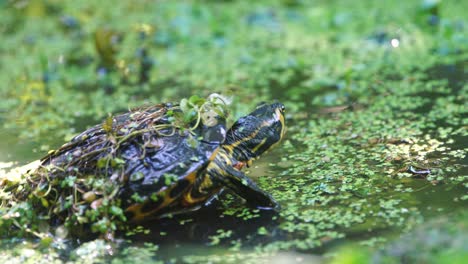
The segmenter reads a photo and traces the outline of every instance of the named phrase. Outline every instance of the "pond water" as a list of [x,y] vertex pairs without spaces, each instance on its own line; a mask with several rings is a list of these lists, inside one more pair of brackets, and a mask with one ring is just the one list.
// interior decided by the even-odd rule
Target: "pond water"
[[[76,133],[100,122],[110,113],[118,113],[135,106],[171,101],[177,102],[194,94],[206,96],[216,91],[233,97],[230,122],[247,113],[259,102],[278,100],[286,105],[287,136],[281,144],[245,169],[246,173],[281,204],[280,212],[247,209],[240,198],[226,191],[208,206],[192,213],[152,221],[127,232],[119,231],[113,243],[93,236],[82,238],[65,238],[55,229],[48,238],[5,236],[0,238],[0,262],[30,262],[125,263],[129,262],[156,263],[396,263],[420,260],[424,263],[453,263],[467,257],[468,161],[467,153],[468,79],[466,4],[444,1],[375,2],[371,1],[314,1],[273,1],[223,1],[207,4],[203,1],[165,2],[110,2],[81,4],[52,1],[18,1],[11,5],[0,2],[0,33],[6,36],[0,45],[0,96],[0,171],[28,164],[57,148]],[[9,229],[4,223],[5,215],[0,216],[0,232]]]
[[[279,147],[255,162],[252,168],[247,169],[247,174],[274,195],[283,192],[287,194],[277,196],[283,208],[282,212],[248,210],[238,205],[243,201],[225,192],[209,206],[193,213],[147,222],[135,235],[118,234],[126,240],[118,242],[111,253],[117,255],[103,259],[126,259],[128,252],[122,249],[132,247],[138,255],[152,247],[155,251],[154,261],[184,261],[191,262],[218,261],[223,262],[222,257],[259,259],[271,261],[271,252],[281,252],[281,259],[292,261],[299,259],[320,262],[324,253],[331,252],[340,245],[365,241],[383,241],[396,238],[404,231],[434,218],[465,210],[468,204],[462,198],[466,193],[466,188],[458,181],[448,180],[467,173],[466,157],[461,160],[442,160],[446,152],[434,150],[424,159],[409,159],[412,166],[424,164],[435,169],[456,166],[443,174],[443,179],[435,178],[427,181],[428,174],[416,174],[399,177],[385,175],[385,168],[408,168],[399,160],[386,167],[357,151],[358,158],[350,163],[348,155],[353,155],[352,149],[360,147],[361,143],[350,141],[337,143],[347,150],[335,159],[332,154],[322,157],[320,161],[325,168],[317,174],[304,173],[319,165],[310,163],[310,144],[329,144],[325,142],[306,141],[300,142],[300,138],[311,133],[304,122],[309,118],[317,120],[340,119],[341,108],[335,113],[327,113],[327,106],[321,106],[305,118],[299,113],[297,117],[289,113],[288,120],[292,131],[288,132],[285,145]],[[22,139],[10,131],[4,130],[1,135],[3,139],[0,145],[0,161],[4,164],[14,161],[16,165],[25,164],[42,156],[46,149],[58,147],[61,141],[51,137],[39,143]],[[448,78],[449,88],[460,89],[464,75],[453,74],[451,70],[444,75],[443,69],[459,69],[459,67],[437,67],[437,78]],[[80,242],[70,241],[67,248],[59,254],[67,258],[69,254],[83,257],[99,247],[94,245],[80,253]],[[411,144],[402,139],[392,140],[396,142],[371,143],[361,148],[372,155],[373,145],[384,144],[379,148],[387,148],[389,144],[398,147]],[[451,149],[463,149],[468,147],[462,137],[457,137],[449,144]],[[355,178],[362,179],[359,174],[368,174],[375,179],[364,177],[365,181],[369,180],[373,183],[365,188],[362,182],[357,183]],[[339,179],[332,174],[350,172],[346,166],[351,166],[357,175],[338,175]],[[428,98],[433,102],[437,100],[437,95],[432,94]],[[346,164],[329,164],[341,160]],[[344,189],[347,179],[352,184]],[[320,146],[328,154],[327,146]],[[432,134],[432,129],[422,128]],[[329,196],[336,198],[323,198]]]

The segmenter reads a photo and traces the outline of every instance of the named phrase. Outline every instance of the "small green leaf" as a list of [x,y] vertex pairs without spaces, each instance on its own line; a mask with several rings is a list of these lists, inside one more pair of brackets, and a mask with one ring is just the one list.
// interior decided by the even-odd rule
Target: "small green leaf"
[[123,210],[119,207],[114,205],[110,207],[109,210],[110,213],[117,216],[123,215]]
[[53,241],[53,238],[51,236],[47,236],[43,238],[42,238],[40,242],[40,246],[46,248],[48,248]]
[[117,158],[115,158],[111,160],[111,166],[114,167],[119,167],[121,165],[125,164],[125,161],[123,159]]
[[144,202],[144,198],[139,195],[138,193],[134,193],[131,197],[135,202],[139,203]]
[[133,173],[130,177],[130,181],[138,181],[144,178],[144,174],[141,172],[135,172],[137,173]]
[[189,136],[187,140],[188,145],[192,148],[194,148],[194,149],[198,147],[198,143],[199,143],[196,138],[195,138],[191,136]]
[[61,187],[73,187],[74,183],[75,183],[76,177],[74,176],[67,176],[61,183]]
[[158,193],[153,193],[150,197],[151,200],[155,202],[157,202],[160,198],[158,195]]
[[[186,111],[187,113],[190,108],[188,104],[188,100],[185,98],[184,98],[180,101],[180,105],[181,111],[185,113]],[[172,111],[171,111],[172,113],[174,112]]]
[[105,132],[109,134],[112,133],[113,129],[113,117],[110,115],[109,114],[102,126]]
[[110,158],[105,157],[100,159],[97,162],[97,168],[101,169],[107,167],[109,159]]
[[42,197],[41,199],[41,203],[44,207],[48,208],[49,206],[49,202],[47,201],[48,200]]
[[196,116],[197,118],[198,113],[195,109],[191,109],[186,112],[184,112],[184,117],[183,115],[184,120],[182,120],[186,123],[189,123],[194,120],[195,120]]
[[178,179],[177,175],[171,174],[164,174],[163,177],[164,175],[165,184],[166,186],[170,186],[171,185],[178,180]]
[[263,226],[259,228],[258,227],[257,233],[260,235],[266,235],[268,234],[268,230],[264,227]]
[[204,103],[205,103],[206,100],[205,99],[200,97],[196,95],[194,95],[189,98],[189,103],[193,105],[194,106],[200,106]]

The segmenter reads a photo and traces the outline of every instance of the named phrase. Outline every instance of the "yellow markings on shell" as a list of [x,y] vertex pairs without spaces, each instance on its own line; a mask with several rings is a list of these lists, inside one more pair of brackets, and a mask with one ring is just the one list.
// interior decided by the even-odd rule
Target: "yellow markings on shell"
[[[182,201],[182,206],[187,206],[205,201],[209,197],[214,193],[212,192],[206,194],[208,195],[195,198],[191,195],[192,193],[192,189],[194,185],[191,185],[187,191],[183,194]],[[221,150],[218,147],[213,153],[209,159],[211,161],[215,159],[221,159],[226,162],[229,167],[231,162],[225,150]],[[200,185],[197,191],[199,193],[204,193],[203,189],[212,189],[210,188],[213,184],[213,183],[208,175],[205,175],[203,181]],[[223,172],[221,168],[217,164],[216,162],[211,162],[208,166],[206,170],[207,172],[212,171]]]
[[[230,153],[228,153],[225,151],[220,151],[218,154],[217,158],[218,160],[222,160],[227,166],[231,166],[232,164],[232,162],[230,158]],[[217,169],[218,170],[220,169],[218,165],[219,164],[213,163],[213,166],[210,166]]]
[[[155,208],[150,211],[146,212],[142,212],[142,208],[150,201],[146,201],[142,203],[138,203],[134,204],[127,208],[126,212],[132,212],[135,216],[129,221],[137,222],[156,214],[161,209],[168,206],[177,201],[182,202],[186,206],[202,201],[206,199],[206,197],[195,199],[190,195],[191,189],[194,183],[197,176],[198,170],[196,169],[187,176],[185,180],[189,181],[189,188],[181,198],[180,196],[172,197],[170,195],[171,191],[178,185],[176,183],[165,190],[163,192],[164,197],[159,199],[163,199],[163,202]],[[209,161],[213,161],[217,157],[219,150],[219,148],[213,151],[213,152],[209,158]],[[212,184],[210,179],[210,183],[206,182],[205,185]],[[210,165],[215,163],[211,162]]]
[[228,153],[232,154],[233,152],[233,146],[231,145],[223,145],[223,147]]
[[202,183],[201,183],[199,188],[201,189],[199,189],[200,193],[203,189],[206,189],[212,186],[213,184],[213,183],[209,176],[207,175],[205,175],[205,176]]
[[[127,212],[131,212],[135,215],[128,221],[134,222],[138,222],[150,216],[154,215],[161,209],[168,206],[180,197],[170,197],[171,190],[177,186],[177,184],[175,184],[163,191],[164,195],[162,203],[152,210],[147,212],[142,212],[142,208],[150,201],[147,200],[142,203],[137,203],[130,206],[126,209]],[[193,184],[196,178],[197,170],[195,170],[188,175],[185,179],[189,181],[189,186]]]
[[216,157],[218,155],[219,149],[218,147],[217,149],[215,149],[209,159],[209,161],[213,161]]
[[202,196],[198,198],[196,198],[192,197],[191,193],[191,189],[183,195],[183,205],[187,206],[190,205],[199,203],[204,201],[209,197],[207,196]]

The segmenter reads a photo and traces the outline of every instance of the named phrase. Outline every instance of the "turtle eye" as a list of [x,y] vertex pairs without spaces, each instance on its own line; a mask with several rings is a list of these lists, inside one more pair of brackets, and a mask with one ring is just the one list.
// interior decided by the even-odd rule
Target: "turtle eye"
[[282,105],[280,106],[280,110],[283,114],[285,111],[286,110],[284,105]]

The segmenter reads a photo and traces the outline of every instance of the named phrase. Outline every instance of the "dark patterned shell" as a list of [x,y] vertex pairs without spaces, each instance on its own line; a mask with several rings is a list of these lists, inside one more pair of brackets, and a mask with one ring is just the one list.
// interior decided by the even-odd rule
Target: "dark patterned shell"
[[[119,182],[120,186],[119,196],[124,204],[130,205],[132,202],[130,198],[135,192],[144,197],[148,197],[152,194],[156,194],[170,187],[174,188],[177,184],[190,175],[206,168],[219,145],[225,140],[225,119],[218,118],[219,123],[210,127],[201,125],[193,130],[176,128],[170,121],[168,112],[179,111],[177,106],[163,104],[146,108],[137,109],[125,114],[114,117],[103,124],[88,129],[57,150],[42,159],[42,165],[51,167],[50,177],[65,177],[70,174],[81,178],[87,175],[106,175],[110,180]],[[183,191],[182,185],[170,192]],[[121,165],[114,166],[116,161]]]

